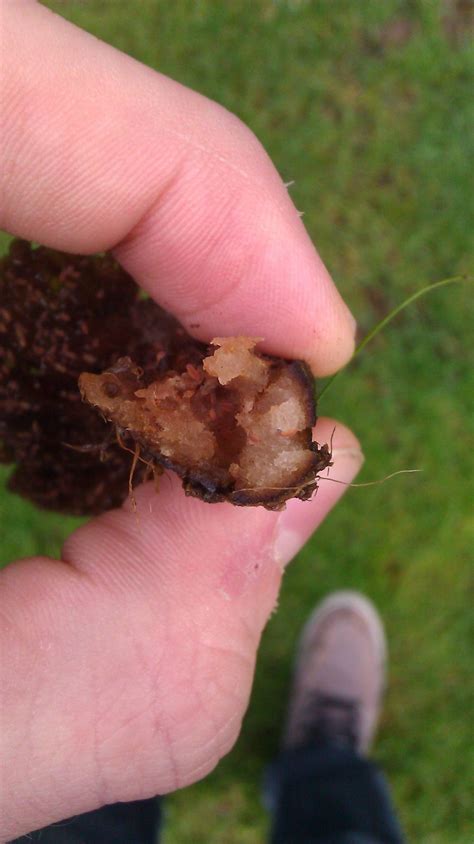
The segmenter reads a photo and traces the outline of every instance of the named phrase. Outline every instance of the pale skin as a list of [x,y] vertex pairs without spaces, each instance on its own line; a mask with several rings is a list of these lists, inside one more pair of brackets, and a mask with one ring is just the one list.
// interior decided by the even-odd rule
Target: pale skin
[[[206,504],[184,496],[176,479],[165,477],[157,494],[150,483],[136,490],[137,514],[129,503],[75,531],[65,543],[60,561],[40,557],[16,562],[2,572],[0,608],[0,836],[3,841],[105,803],[142,798],[180,788],[205,776],[234,744],[248,703],[260,634],[277,601],[283,569],[342,495],[345,486],[323,481],[311,503],[291,501],[283,513]],[[216,104],[166,78],[86,34],[31,0],[3,0],[0,5],[1,47],[1,229],[66,251],[88,253],[110,249],[141,286],[200,339],[239,334],[266,338],[262,347],[271,353],[308,360],[316,376],[332,373],[349,361],[354,347],[354,322],[316,252],[281,179],[256,138],[238,119]],[[315,431],[318,442],[328,441],[335,426],[333,478],[350,483],[363,461],[356,438],[343,425],[323,418]]]

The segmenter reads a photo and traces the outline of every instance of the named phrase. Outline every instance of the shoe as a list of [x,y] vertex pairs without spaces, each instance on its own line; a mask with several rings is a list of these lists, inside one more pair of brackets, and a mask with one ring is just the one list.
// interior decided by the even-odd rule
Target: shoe
[[287,722],[283,740],[283,750],[318,743],[349,748],[365,755],[371,745],[377,725],[384,688],[387,647],[382,622],[373,605],[363,596],[355,592],[341,591],[331,595],[316,608],[304,628],[297,653]]

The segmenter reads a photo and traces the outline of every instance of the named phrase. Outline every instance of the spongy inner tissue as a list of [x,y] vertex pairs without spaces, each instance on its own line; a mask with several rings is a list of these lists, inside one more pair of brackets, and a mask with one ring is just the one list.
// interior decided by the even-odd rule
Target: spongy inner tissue
[[308,447],[308,429],[311,423],[305,386],[287,363],[275,365],[271,359],[260,356],[255,350],[259,338],[236,337],[213,339],[214,353],[203,359],[200,367],[190,366],[182,373],[171,372],[144,387],[140,382],[140,374],[129,359],[121,359],[115,368],[100,375],[82,374],[81,387],[84,397],[102,410],[105,415],[151,450],[155,449],[174,464],[215,474],[221,482],[232,484],[236,490],[288,488],[311,467],[315,455]]

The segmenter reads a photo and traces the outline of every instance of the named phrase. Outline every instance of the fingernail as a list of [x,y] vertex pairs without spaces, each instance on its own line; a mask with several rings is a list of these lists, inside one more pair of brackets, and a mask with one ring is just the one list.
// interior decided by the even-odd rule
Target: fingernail
[[[318,489],[310,501],[301,501],[294,498],[287,503],[286,508],[280,515],[275,535],[274,554],[277,564],[283,568],[293,559],[338,500],[343,495],[347,488],[344,484],[349,484],[359,471],[364,461],[364,457],[361,450],[354,446],[333,448],[333,456],[334,464],[330,470],[329,475],[322,475],[319,484]],[[343,482],[337,483],[325,479],[326,477]]]

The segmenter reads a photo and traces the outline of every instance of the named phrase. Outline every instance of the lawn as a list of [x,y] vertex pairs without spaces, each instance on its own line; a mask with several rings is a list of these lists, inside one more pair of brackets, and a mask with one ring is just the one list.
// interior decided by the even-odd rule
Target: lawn
[[[333,589],[352,587],[367,593],[381,610],[387,629],[391,656],[389,689],[375,755],[387,774],[409,840],[421,844],[473,844],[469,770],[474,770],[472,742],[472,565],[473,529],[472,500],[474,380],[470,332],[474,316],[472,286],[463,283],[436,291],[397,318],[338,379],[321,401],[320,412],[343,420],[358,433],[367,458],[360,481],[376,480],[398,469],[421,468],[421,474],[400,476],[382,485],[352,490],[288,570],[278,610],[265,632],[250,706],[237,747],[206,780],[168,800],[166,844],[261,844],[268,824],[260,802],[261,770],[277,747],[294,644],[303,620],[315,602]],[[295,180],[290,190],[324,259],[358,319],[362,335],[403,298],[429,282],[473,269],[472,112],[473,55],[468,40],[468,4],[457,0],[365,0],[287,0],[177,1],[139,0],[133,12],[125,0],[66,0],[46,4],[124,51],[224,104],[247,122],[267,148],[285,181]],[[0,494],[3,561],[35,552],[56,553],[74,521],[43,514],[7,493]]]

